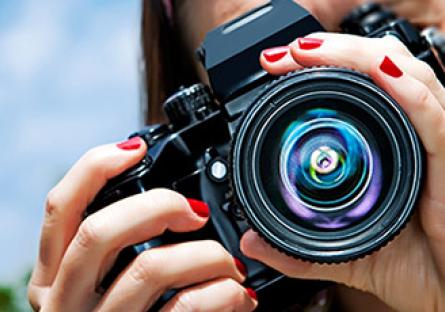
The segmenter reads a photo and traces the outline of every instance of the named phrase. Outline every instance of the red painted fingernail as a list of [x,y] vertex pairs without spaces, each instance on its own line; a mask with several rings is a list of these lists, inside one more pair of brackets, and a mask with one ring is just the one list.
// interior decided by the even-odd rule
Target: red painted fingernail
[[136,150],[140,148],[141,144],[141,138],[139,137],[135,137],[123,142],[117,144],[117,147],[123,150]]
[[256,293],[253,289],[249,288],[246,288],[246,291],[251,298],[255,300],[259,300],[257,299],[257,295]]
[[210,214],[210,210],[208,205],[205,203],[201,201],[194,199],[187,199],[188,202],[193,211],[199,216],[203,218],[207,218]]
[[289,51],[289,47],[287,46],[283,46],[281,47],[277,47],[269,49],[263,51],[263,54],[266,60],[271,63],[276,62],[282,59]]
[[395,78],[399,78],[403,76],[403,73],[401,69],[387,56],[386,55],[380,66],[380,70],[390,76]]
[[324,40],[316,38],[298,38],[297,41],[300,48],[300,49],[305,50],[312,50],[318,48],[323,44]]
[[234,262],[235,264],[240,273],[244,276],[248,275],[247,274],[247,271],[246,267],[238,258],[234,257],[233,256]]

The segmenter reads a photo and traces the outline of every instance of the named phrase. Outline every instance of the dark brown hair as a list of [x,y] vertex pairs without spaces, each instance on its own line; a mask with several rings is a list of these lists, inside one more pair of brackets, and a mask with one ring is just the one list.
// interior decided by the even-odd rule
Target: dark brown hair
[[142,45],[141,70],[142,85],[144,88],[142,106],[146,123],[158,123],[166,121],[162,109],[162,102],[170,95],[182,85],[190,85],[198,80],[196,72],[188,53],[186,53],[184,45],[181,41],[180,31],[175,24],[176,19],[173,12],[172,20],[168,18],[163,6],[162,0],[142,0],[142,7],[141,41]]

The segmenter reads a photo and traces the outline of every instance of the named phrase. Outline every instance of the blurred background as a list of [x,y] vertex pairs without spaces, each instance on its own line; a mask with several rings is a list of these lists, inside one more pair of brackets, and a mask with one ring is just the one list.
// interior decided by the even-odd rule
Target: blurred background
[[123,139],[129,134],[140,127],[138,66],[139,44],[140,0],[119,1],[115,0],[16,0],[12,1],[0,1],[0,211],[0,311],[28,311],[25,285],[37,253],[40,228],[46,194],[84,152],[93,146]]

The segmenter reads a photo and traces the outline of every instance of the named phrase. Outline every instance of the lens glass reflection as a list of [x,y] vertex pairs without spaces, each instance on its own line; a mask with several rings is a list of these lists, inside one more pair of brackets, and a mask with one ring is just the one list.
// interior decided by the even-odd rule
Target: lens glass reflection
[[289,210],[298,218],[316,228],[335,229],[341,229],[354,223],[369,213],[377,201],[382,187],[382,171],[380,163],[380,154],[374,139],[364,136],[359,129],[361,125],[345,114],[328,109],[313,109],[307,111],[288,125],[281,138],[278,159],[279,185],[281,196]]

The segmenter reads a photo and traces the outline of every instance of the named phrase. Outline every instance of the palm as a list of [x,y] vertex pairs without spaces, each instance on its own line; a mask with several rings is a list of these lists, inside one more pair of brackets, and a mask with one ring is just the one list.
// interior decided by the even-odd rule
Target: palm
[[439,303],[442,298],[437,290],[441,289],[439,276],[429,244],[419,223],[419,218],[416,216],[402,233],[387,247],[361,260],[347,264],[350,278],[344,282],[349,285],[374,294],[389,305],[403,311],[437,311]]

